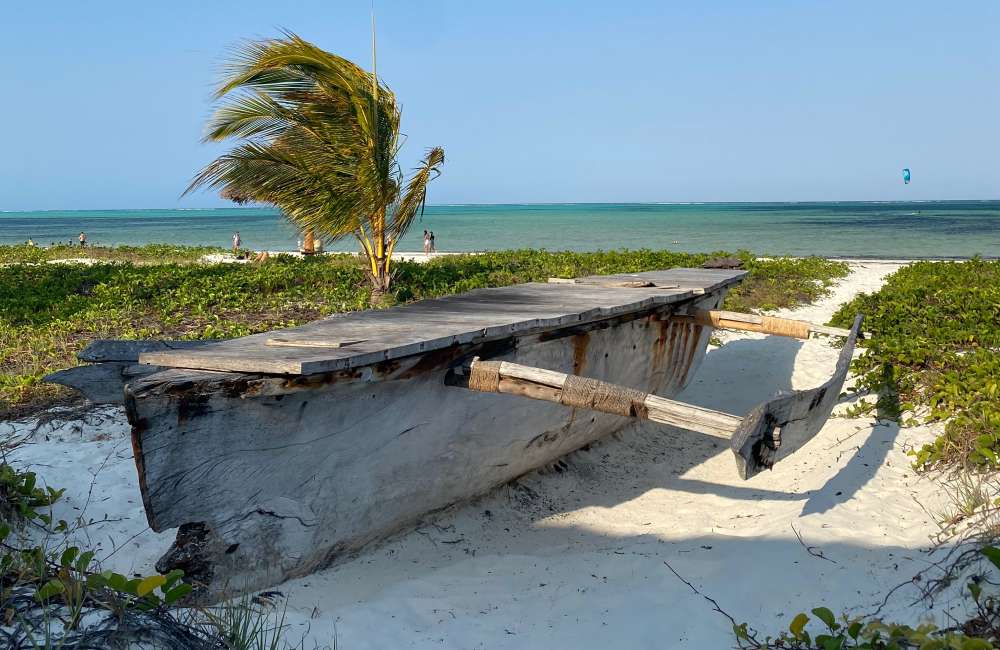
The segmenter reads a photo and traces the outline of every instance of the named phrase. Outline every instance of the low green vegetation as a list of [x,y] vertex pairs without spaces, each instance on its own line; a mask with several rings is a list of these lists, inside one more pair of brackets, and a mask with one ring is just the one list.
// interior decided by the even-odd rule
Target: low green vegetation
[[847,327],[857,311],[866,314],[865,328],[873,337],[863,342],[865,352],[854,364],[860,376],[859,387],[879,394],[877,406],[881,416],[898,419],[903,413],[930,421],[946,421],[944,433],[934,442],[916,451],[916,465],[921,468],[964,463],[995,468],[1000,466],[1000,262],[975,259],[963,262],[919,262],[902,268],[891,276],[877,293],[860,295],[839,310],[832,322]]
[[[164,574],[127,576],[101,567],[95,551],[68,544],[66,533],[84,524],[82,511],[77,522],[53,521],[51,506],[61,498],[64,490],[38,487],[36,474],[0,461],[0,646],[12,648],[38,648],[68,650],[121,647],[149,647],[184,650],[281,650],[296,647],[284,639],[288,627],[283,612],[246,598],[209,608],[180,608],[194,588],[178,569]],[[0,458],[5,458],[20,442],[0,439]]]
[[[261,264],[202,264],[177,262],[197,260],[204,251],[169,247],[177,253],[170,263],[152,263],[157,248],[125,249],[122,260],[110,254],[110,262],[89,265],[22,263],[0,267],[0,418],[23,414],[67,396],[58,387],[40,382],[44,374],[76,364],[75,356],[91,339],[103,338],[213,339],[234,337],[300,324],[329,314],[368,308],[372,290],[362,260],[352,255],[332,255],[303,259],[283,255]],[[461,292],[476,288],[568,277],[701,265],[713,255],[644,250],[586,253],[523,250],[443,257],[425,264],[398,262],[390,301],[401,302]],[[748,252],[740,255],[750,275],[729,297],[726,307],[734,310],[771,309],[812,300],[823,294],[832,281],[847,274],[846,264],[819,259],[785,259],[755,260]],[[26,247],[0,247],[0,258],[12,258]]]
[[0,265],[23,263],[31,263],[38,264],[52,261],[85,259],[94,260],[128,262],[139,264],[155,264],[196,262],[206,255],[227,253],[225,249],[214,247],[195,247],[164,244],[149,244],[141,246],[121,246],[117,247],[60,245],[44,247],[22,244],[10,246],[0,246]]
[[[812,609],[809,613],[801,612],[794,616],[785,631],[775,636],[760,637],[746,622],[738,624],[731,618],[738,649],[747,650],[992,650],[1000,640],[1000,594],[996,593],[995,583],[988,569],[974,575],[966,586],[965,596],[969,607],[969,618],[946,629],[927,622],[914,627],[884,621],[875,617],[841,615],[837,617],[831,609],[821,606]],[[1000,568],[1000,548],[986,546],[974,551],[975,555],[994,570]]]
[[[501,286],[525,282],[543,282],[552,276],[565,278],[618,273],[630,273],[678,267],[699,267],[710,259],[735,256],[730,253],[695,254],[658,250],[629,250],[602,252],[553,252],[525,249],[440,258],[426,264],[405,264],[398,267],[395,291],[396,300],[421,299],[484,287]],[[746,251],[736,255],[749,273],[748,278],[733,290],[727,298],[726,308],[739,311],[776,309],[814,300],[823,295],[834,281],[849,274],[845,263],[818,258],[778,258],[759,260]]]

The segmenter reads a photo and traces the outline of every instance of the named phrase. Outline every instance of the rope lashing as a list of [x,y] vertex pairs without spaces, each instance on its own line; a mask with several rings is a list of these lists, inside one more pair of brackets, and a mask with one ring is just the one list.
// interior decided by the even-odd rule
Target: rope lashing
[[575,375],[568,375],[561,391],[560,398],[560,403],[572,407],[577,407],[626,416],[641,416],[645,411],[644,402],[648,394],[641,391]]
[[[642,391],[616,385],[590,378],[567,374],[559,393],[559,403],[571,407],[576,407],[630,417],[646,417],[645,401],[648,394]],[[500,388],[502,361],[483,361],[477,359],[472,365],[468,377],[468,388],[475,391],[497,393],[502,392]]]
[[501,361],[487,361],[477,360],[472,366],[469,376],[469,380],[468,384],[470,389],[482,392],[499,392],[500,373]]
[[808,322],[764,316],[762,324],[764,331],[778,335],[803,339],[808,339],[810,332],[810,325]]

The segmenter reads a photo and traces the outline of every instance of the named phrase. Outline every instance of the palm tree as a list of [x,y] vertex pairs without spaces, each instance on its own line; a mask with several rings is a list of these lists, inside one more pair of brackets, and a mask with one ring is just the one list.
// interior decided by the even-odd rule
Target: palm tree
[[208,124],[205,142],[235,139],[239,144],[204,168],[194,179],[184,194],[202,186],[218,189],[229,199],[273,204],[304,232],[329,241],[356,236],[368,261],[367,272],[373,288],[373,302],[379,302],[391,286],[391,252],[425,204],[428,182],[439,175],[445,152],[439,147],[431,148],[407,181],[396,158],[402,144],[399,131],[400,111],[393,92],[379,80],[375,71],[369,73],[350,61],[323,50],[291,33],[285,33],[283,38],[247,42],[239,48],[226,68],[215,98],[221,101]]

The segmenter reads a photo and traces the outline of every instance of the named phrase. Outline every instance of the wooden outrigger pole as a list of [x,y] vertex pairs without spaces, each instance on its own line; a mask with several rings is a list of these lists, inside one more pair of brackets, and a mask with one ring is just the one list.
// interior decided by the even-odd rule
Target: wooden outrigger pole
[[639,418],[703,433],[715,437],[729,440],[743,419],[737,416],[650,394],[645,392],[595,379],[502,361],[486,361],[475,358],[467,369],[454,373],[449,383],[482,392],[504,393],[557,403],[574,408],[583,408],[616,415]]
[[739,473],[745,480],[797,449],[817,433],[829,416],[846,376],[862,321],[860,314],[851,329],[828,327],[803,321],[717,310],[693,310],[690,315],[677,314],[671,319],[681,322],[689,321],[702,325],[808,339],[811,333],[844,336],[847,340],[840,354],[834,376],[820,387],[779,396],[763,403],[743,417],[653,395],[643,391],[595,379],[502,361],[486,361],[476,358],[468,364],[449,373],[446,383],[481,392],[510,394],[606,413],[641,419],[682,428],[729,441],[737,458]]
[[[792,337],[802,339],[808,339],[813,334],[847,337],[851,334],[849,329],[819,325],[806,321],[720,310],[709,310],[695,309],[687,318],[700,325],[708,326],[719,329],[729,329]],[[675,319],[684,319],[684,316],[676,316]]]

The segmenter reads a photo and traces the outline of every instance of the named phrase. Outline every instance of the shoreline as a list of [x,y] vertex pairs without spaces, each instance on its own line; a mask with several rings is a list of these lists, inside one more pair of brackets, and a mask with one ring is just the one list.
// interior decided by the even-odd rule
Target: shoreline
[[[960,256],[908,257],[843,256],[831,255],[783,255],[752,253],[756,259],[766,260],[779,258],[798,259],[817,257],[834,261],[859,264],[868,263],[905,264],[916,262],[960,262],[974,259],[991,260],[1000,259],[1000,256],[978,256],[964,257]],[[535,250],[556,253],[588,253],[642,250],[640,249],[612,249],[593,251],[563,251],[540,248],[528,248],[526,249],[488,249],[469,251],[436,251],[432,253],[424,253],[420,251],[398,251],[393,254],[393,260],[421,263],[440,258],[465,255],[479,255],[502,252],[509,250]],[[253,258],[236,258],[231,252],[204,254],[197,262],[206,264],[229,263],[241,264],[254,262]],[[86,264],[111,263],[118,261],[86,256],[86,249],[76,249],[82,254],[77,257],[68,257],[46,260],[49,264],[68,263]],[[305,258],[304,254],[298,251],[269,249],[255,252],[252,254],[267,253],[270,257],[285,256]],[[363,253],[355,251],[323,251],[315,254],[317,256],[351,255],[362,258]],[[689,253],[689,251],[666,249],[659,249],[672,252]],[[36,246],[44,251],[55,247],[49,246]],[[116,248],[97,246],[103,251]],[[7,266],[16,262],[0,263],[0,267]],[[179,245],[178,248],[196,248]]]
[[[758,255],[819,256],[846,259],[968,259],[978,255],[994,260],[1000,253],[1000,200],[944,201],[817,202],[698,202],[486,204],[434,205],[398,243],[398,250],[421,251],[420,228],[435,231],[439,250],[458,253],[531,248],[592,252],[642,248],[680,252],[751,251]],[[226,250],[234,232],[239,231],[246,246],[258,251],[295,252],[298,232],[277,210],[263,208],[151,209],[129,215],[129,210],[6,213],[0,223],[0,241],[14,245],[33,239],[37,243],[65,244],[84,230],[91,244],[140,246],[148,242],[170,242],[192,246],[215,244]],[[329,244],[341,252],[356,252],[360,247],[349,239]]]

